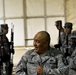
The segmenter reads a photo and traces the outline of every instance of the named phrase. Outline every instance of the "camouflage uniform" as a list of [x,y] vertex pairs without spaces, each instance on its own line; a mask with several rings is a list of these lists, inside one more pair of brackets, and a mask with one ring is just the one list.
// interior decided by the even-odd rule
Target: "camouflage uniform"
[[10,59],[10,46],[8,38],[7,38],[5,35],[3,39],[4,47],[4,58],[5,56],[4,62],[11,60]]
[[63,36],[65,36],[64,32],[60,32],[60,37],[62,46],[61,44],[62,47],[64,40],[65,37]]
[[[70,52],[70,50],[69,50],[72,43],[72,41],[70,37],[71,37],[72,24],[73,23],[67,22],[66,21],[64,28],[64,34],[62,36],[62,43],[63,41],[61,48],[60,48],[63,53],[65,54],[68,48],[68,55]],[[65,30],[66,30],[66,31],[65,32]],[[68,30],[69,30],[69,31],[68,32]]]
[[[68,34],[68,46],[65,44],[67,43],[66,39],[66,35],[65,34],[61,35],[63,36],[62,39],[63,43],[61,47],[61,50],[64,54],[66,52],[66,48],[70,49],[72,42],[71,37],[70,39],[71,35],[72,34]],[[67,51],[70,53],[70,50]]]
[[[1,75],[9,75],[9,69],[10,57],[10,46],[8,38],[7,39],[6,35],[2,35],[2,38],[3,48],[2,52],[3,54],[1,62],[2,62],[0,68],[1,66]],[[5,28],[7,28],[7,25],[4,25]],[[3,25],[2,24],[2,26],[3,26]]]
[[62,60],[62,56],[61,52],[57,50],[50,47],[49,49],[45,54],[41,55],[37,54],[34,50],[35,49],[31,50],[30,50],[23,55],[21,59],[16,68],[16,75],[37,75],[37,73],[36,69],[39,64],[40,62],[43,67],[43,75],[67,75],[63,73],[67,70],[66,69],[64,66],[63,68],[64,64]]
[[76,75],[76,46],[75,49],[72,54],[71,57],[70,56],[68,63],[69,61],[69,75]]
[[[71,53],[71,55],[67,57],[67,58],[69,65],[69,74],[67,75],[76,75],[76,41],[74,43],[73,41],[70,49]],[[72,38],[72,40],[76,40],[76,34],[76,30],[72,32],[71,40]]]
[[[10,53],[9,42],[6,36],[3,38],[4,47],[3,52],[2,62],[1,67],[1,73],[2,71],[1,75],[3,75],[4,71],[5,73],[5,75],[9,75],[9,67],[10,57]],[[4,69],[5,67],[5,71]]]

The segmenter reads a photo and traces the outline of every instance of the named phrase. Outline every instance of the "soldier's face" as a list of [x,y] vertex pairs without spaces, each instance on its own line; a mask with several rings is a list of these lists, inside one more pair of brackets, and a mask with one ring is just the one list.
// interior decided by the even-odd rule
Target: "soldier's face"
[[47,42],[43,39],[44,38],[40,36],[42,35],[38,34],[34,37],[34,43],[33,43],[35,48],[35,52],[40,53],[44,53],[45,51]]
[[56,29],[60,30],[60,25],[59,25],[55,27],[58,28]]
[[6,34],[8,33],[8,29],[4,29],[3,27],[3,34],[7,35]]
[[64,28],[64,32],[67,34],[69,34],[71,32],[71,28],[66,28],[68,27]]

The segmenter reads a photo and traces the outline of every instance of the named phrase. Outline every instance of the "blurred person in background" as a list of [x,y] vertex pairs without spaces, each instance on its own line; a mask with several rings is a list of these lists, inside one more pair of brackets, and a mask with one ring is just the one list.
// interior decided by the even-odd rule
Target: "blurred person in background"
[[55,44],[54,47],[59,49],[60,51],[60,46],[61,48],[63,40],[62,37],[64,36],[62,36],[64,32],[64,30],[62,26],[62,20],[57,20],[55,23],[56,28],[57,28],[59,33],[57,34],[59,34],[58,37],[58,44]]

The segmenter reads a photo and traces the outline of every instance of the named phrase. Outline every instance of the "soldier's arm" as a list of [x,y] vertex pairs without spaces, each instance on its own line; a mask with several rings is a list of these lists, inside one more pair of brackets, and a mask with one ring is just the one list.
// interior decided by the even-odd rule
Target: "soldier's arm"
[[63,60],[64,56],[61,54],[60,54],[56,56],[57,60],[57,71],[59,71],[60,75],[68,75],[69,67],[68,65],[65,65]]
[[21,59],[17,65],[16,70],[16,75],[27,75],[27,67],[26,66],[28,57],[28,53],[25,53],[21,58]]
[[65,37],[64,32],[61,32],[60,36],[61,34],[60,39],[61,37],[61,42],[63,45],[64,39],[64,35]]
[[26,52],[21,58],[21,59],[18,64],[16,68],[16,75],[27,75],[27,65],[28,59],[31,57],[29,57],[32,52],[34,51],[32,50],[30,50]]
[[16,75],[27,75],[26,72],[26,68],[27,70],[26,66],[27,60],[26,57],[24,60],[24,55],[19,62],[16,68]]

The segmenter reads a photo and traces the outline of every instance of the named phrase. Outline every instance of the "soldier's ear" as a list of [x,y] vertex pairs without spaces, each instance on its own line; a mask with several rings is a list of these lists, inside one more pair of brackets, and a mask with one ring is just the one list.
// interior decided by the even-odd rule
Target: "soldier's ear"
[[46,40],[45,44],[46,48],[48,46],[48,42]]

